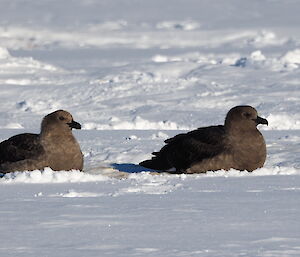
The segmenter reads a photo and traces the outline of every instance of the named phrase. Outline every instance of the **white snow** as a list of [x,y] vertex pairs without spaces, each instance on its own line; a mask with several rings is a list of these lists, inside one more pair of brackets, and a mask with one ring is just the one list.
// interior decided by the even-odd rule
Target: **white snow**
[[[293,0],[213,1],[208,0],[152,1],[93,0],[67,1],[50,0],[38,1],[2,0],[0,13],[0,141],[16,134],[26,132],[38,133],[43,115],[58,109],[69,110],[84,129],[73,132],[80,143],[85,159],[85,171],[55,172],[48,168],[43,171],[17,172],[4,175],[0,180],[1,203],[0,212],[0,256],[73,256],[166,256],[220,256],[224,257],[251,256],[279,257],[300,255],[300,186],[300,26],[299,3]],[[165,139],[198,127],[223,123],[225,115],[230,108],[241,103],[256,107],[260,115],[268,119],[269,127],[259,126],[267,142],[268,156],[264,167],[251,173],[233,170],[194,175],[156,174],[137,165],[163,146]]]
[[200,26],[200,25],[198,22],[194,21],[185,20],[187,21],[166,21],[160,22],[155,26],[159,29],[172,30],[172,29],[177,30],[195,30],[199,28]]
[[300,49],[295,49],[295,50],[287,52],[281,59],[284,63],[289,64],[300,64]]
[[101,175],[97,175],[89,174],[78,171],[73,171],[69,172],[65,171],[57,172],[52,171],[50,168],[46,168],[42,171],[37,170],[30,172],[27,171],[23,172],[14,172],[5,174],[1,181],[1,182],[6,183],[66,183],[71,182],[69,183],[82,182],[87,182],[104,181],[108,179],[107,177]]
[[0,59],[6,59],[10,57],[10,55],[7,49],[3,47],[0,47]]

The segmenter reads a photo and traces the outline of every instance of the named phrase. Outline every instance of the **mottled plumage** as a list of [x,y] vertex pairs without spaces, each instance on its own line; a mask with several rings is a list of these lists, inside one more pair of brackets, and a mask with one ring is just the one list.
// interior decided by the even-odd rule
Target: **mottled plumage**
[[231,109],[227,114],[224,125],[205,127],[183,134],[176,135],[175,137],[165,140],[166,145],[158,152],[154,152],[152,159],[141,162],[141,166],[157,170],[167,171],[175,168],[176,171],[169,171],[173,173],[199,173],[211,170],[216,170],[223,169],[228,170],[232,168],[240,170],[246,170],[251,171],[263,166],[266,158],[266,147],[264,139],[261,133],[255,128],[259,124],[267,124],[267,120],[257,116],[257,112],[252,106],[238,106]]

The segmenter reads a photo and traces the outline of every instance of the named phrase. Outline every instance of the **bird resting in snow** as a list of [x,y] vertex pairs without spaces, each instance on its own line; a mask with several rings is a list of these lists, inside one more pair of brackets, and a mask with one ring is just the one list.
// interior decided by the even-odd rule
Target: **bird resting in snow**
[[[236,106],[229,111],[226,116],[224,125],[205,127],[199,128],[193,131],[186,133],[177,135],[172,138],[165,140],[166,145],[158,152],[154,152],[152,159],[143,161],[139,165],[151,169],[165,171],[172,173],[200,173],[208,171],[225,170],[234,169],[252,171],[263,166],[266,158],[266,146],[264,138],[257,128],[257,124],[268,124],[267,120],[258,116],[256,109],[250,106]],[[175,171],[168,171],[174,169],[175,167]]]
[[30,171],[49,167],[53,170],[57,171],[62,170],[83,170],[83,156],[79,145],[72,133],[72,128],[81,129],[81,126],[78,122],[74,121],[72,116],[69,112],[62,110],[58,110],[45,116],[42,121],[40,134],[25,133],[16,135],[0,143],[0,173],[6,173],[16,171]]

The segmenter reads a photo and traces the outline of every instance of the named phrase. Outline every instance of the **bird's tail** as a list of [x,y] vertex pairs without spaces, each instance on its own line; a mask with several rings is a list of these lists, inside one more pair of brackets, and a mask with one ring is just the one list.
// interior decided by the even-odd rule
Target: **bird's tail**
[[143,161],[144,162],[139,163],[139,165],[144,167],[147,168],[155,170],[167,170],[172,168],[168,162],[164,158],[154,157],[152,159]]

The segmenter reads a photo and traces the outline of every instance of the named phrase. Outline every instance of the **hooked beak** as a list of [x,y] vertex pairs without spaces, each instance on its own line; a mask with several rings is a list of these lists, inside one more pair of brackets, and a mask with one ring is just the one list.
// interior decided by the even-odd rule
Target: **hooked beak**
[[263,124],[268,126],[268,121],[265,119],[258,116],[257,117],[256,119],[252,119],[256,122],[257,126],[259,124]]
[[71,121],[73,122],[67,123],[70,128],[73,129],[71,128],[77,129],[81,129],[81,124],[73,120]]

